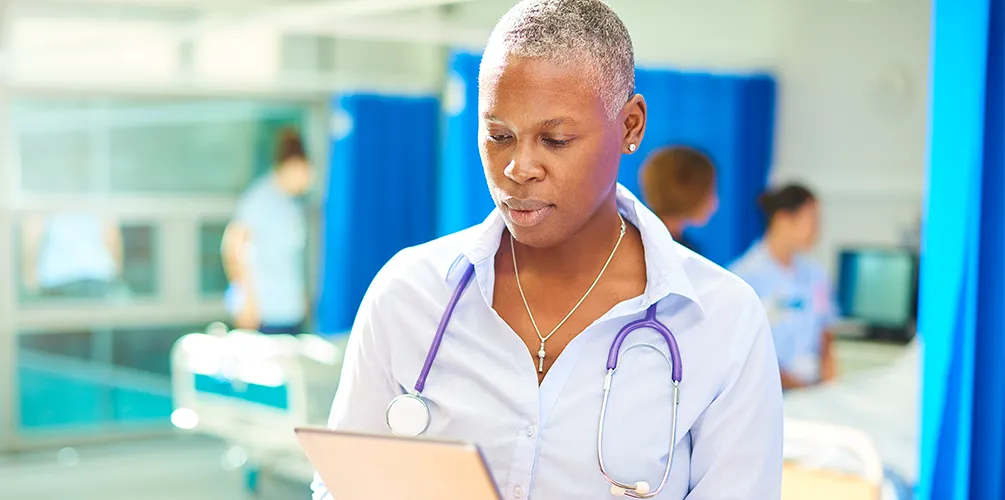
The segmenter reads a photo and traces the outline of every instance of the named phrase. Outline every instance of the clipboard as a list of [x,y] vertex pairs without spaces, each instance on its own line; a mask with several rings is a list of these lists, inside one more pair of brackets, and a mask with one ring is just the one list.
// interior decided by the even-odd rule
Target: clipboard
[[340,500],[440,500],[447,498],[463,498],[467,500],[502,500],[483,455],[475,445],[467,442],[418,438],[407,438],[390,435],[359,433],[321,428],[299,427],[294,430],[300,445],[326,485],[333,499]]

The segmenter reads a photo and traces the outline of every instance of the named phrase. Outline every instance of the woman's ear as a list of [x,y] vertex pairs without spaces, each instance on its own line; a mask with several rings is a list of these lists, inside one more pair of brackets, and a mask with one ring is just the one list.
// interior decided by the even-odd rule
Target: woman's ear
[[647,117],[647,105],[644,98],[641,94],[635,94],[627,103],[622,113],[624,117],[625,134],[624,138],[623,151],[627,153],[633,153],[639,149],[645,132]]

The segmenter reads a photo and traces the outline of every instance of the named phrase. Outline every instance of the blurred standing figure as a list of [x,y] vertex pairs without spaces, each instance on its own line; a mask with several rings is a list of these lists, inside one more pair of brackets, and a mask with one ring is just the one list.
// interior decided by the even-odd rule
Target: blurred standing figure
[[716,175],[714,166],[707,156],[693,148],[682,146],[674,146],[659,149],[649,155],[640,171],[639,179],[645,201],[654,213],[659,216],[669,230],[674,240],[695,252],[701,253],[695,244],[684,236],[684,230],[689,227],[700,227],[705,225],[718,207],[718,199],[716,193]]
[[110,219],[106,220],[94,214],[79,212],[65,212],[41,216],[29,217],[24,221],[22,259],[25,289],[30,293],[40,293],[47,296],[92,298],[102,297],[111,291],[117,279],[121,275],[123,250],[121,232],[117,223]]
[[284,131],[279,137],[274,168],[270,173],[257,180],[242,196],[233,220],[228,226],[222,242],[223,262],[230,285],[227,294],[227,306],[237,328],[256,329],[267,334],[293,334],[302,332],[307,313],[306,267],[305,249],[307,237],[306,218],[300,196],[306,193],[312,184],[313,172],[307,158],[301,137],[294,131]]
[[759,201],[769,223],[764,238],[757,242],[731,267],[732,271],[750,284],[761,298],[769,317],[781,370],[783,388],[791,389],[829,381],[836,375],[836,366],[831,347],[831,336],[828,330],[837,320],[837,309],[833,300],[829,281],[824,270],[804,254],[815,246],[819,229],[819,207],[815,195],[805,187],[793,184],[763,194]]

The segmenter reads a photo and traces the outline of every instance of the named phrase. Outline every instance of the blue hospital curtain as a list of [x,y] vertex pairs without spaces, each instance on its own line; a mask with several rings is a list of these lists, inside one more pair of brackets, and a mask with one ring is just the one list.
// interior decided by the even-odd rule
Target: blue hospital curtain
[[351,325],[363,295],[376,273],[393,255],[403,248],[431,240],[435,234],[435,189],[437,129],[439,101],[431,97],[406,97],[364,94],[350,94],[337,97],[333,103],[329,176],[322,211],[322,229],[321,270],[317,319],[320,332],[330,334],[346,331]]
[[443,135],[440,164],[438,220],[437,231],[438,235],[446,235],[466,228],[481,222],[494,208],[485,180],[478,148],[478,75],[481,55],[455,51],[449,58],[447,84],[443,101]]
[[[725,265],[742,253],[763,230],[763,219],[756,207],[756,199],[766,185],[772,154],[775,108],[775,83],[772,77],[761,75],[716,75],[665,70],[637,69],[637,90],[645,96],[650,107],[646,135],[638,152],[623,157],[619,181],[638,196],[638,171],[646,155],[656,147],[674,144],[685,144],[705,150],[718,166],[720,209],[707,227],[688,234],[701,245],[703,253],[715,262]],[[477,81],[480,55],[457,52],[450,57],[448,85],[444,106],[444,134],[442,150],[438,234],[447,234],[481,222],[493,207],[484,179],[477,143]]]
[[638,153],[623,157],[619,181],[639,197],[638,174],[646,156],[657,148],[673,145],[683,145],[696,148],[707,154],[716,166],[719,209],[706,227],[690,229],[687,234],[699,245],[704,256],[723,266],[730,264],[763,232],[764,222],[756,204],[756,199],[766,186],[772,158],[775,109],[775,81],[770,76],[707,74],[677,71],[640,69],[637,73],[637,91],[645,97],[650,108],[646,133]]
[[919,335],[923,342],[921,453],[918,493],[921,499],[1005,499],[1005,432],[1005,241],[1005,204],[1001,198],[1005,192],[1005,81],[1002,76],[1005,62],[1004,0],[933,2],[932,80],[927,208],[922,254]]

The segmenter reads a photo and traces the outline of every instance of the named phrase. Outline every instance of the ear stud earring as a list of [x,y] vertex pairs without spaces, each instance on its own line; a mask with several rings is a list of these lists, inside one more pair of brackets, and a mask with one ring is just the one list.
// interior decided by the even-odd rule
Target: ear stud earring
[[631,144],[629,144],[628,148],[630,152],[635,152],[637,148],[637,146],[633,143]]

